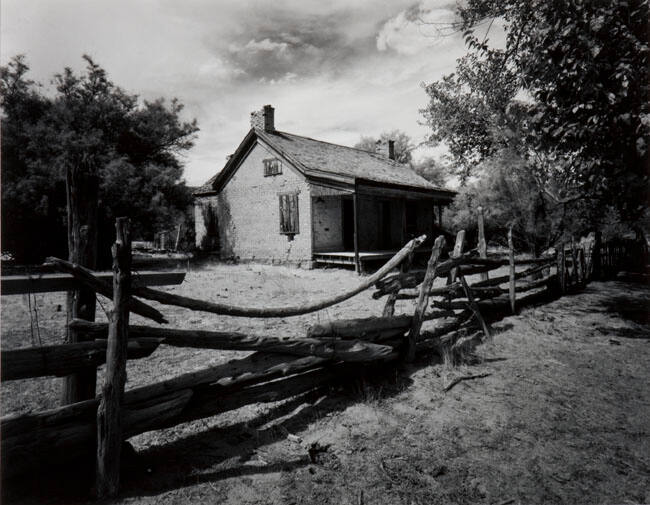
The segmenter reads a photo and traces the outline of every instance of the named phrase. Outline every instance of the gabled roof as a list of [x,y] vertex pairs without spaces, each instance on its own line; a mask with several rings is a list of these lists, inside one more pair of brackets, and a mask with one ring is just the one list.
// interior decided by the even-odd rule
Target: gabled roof
[[330,182],[346,186],[354,186],[355,181],[368,181],[377,185],[399,186],[427,192],[448,193],[451,198],[455,192],[436,187],[407,166],[396,162],[381,155],[354,148],[343,146],[285,132],[277,131],[269,132],[255,128],[250,130],[231,158],[227,162],[222,171],[218,173],[197,190],[196,195],[214,194],[219,192],[239,165],[245,155],[258,139],[274,150],[309,180],[313,182]]

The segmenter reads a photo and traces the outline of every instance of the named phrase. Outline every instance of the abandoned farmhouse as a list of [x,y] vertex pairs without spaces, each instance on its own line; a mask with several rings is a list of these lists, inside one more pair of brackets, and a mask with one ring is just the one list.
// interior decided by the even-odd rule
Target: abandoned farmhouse
[[443,210],[453,199],[455,192],[436,187],[408,167],[394,161],[394,142],[381,143],[376,153],[320,141],[274,129],[274,108],[268,105],[251,114],[251,128],[221,171],[195,192],[196,247],[206,250],[218,251],[222,259],[296,264],[305,267],[317,265],[350,265],[361,271],[365,263],[388,258],[408,240],[424,233],[429,237],[436,236],[442,224]]

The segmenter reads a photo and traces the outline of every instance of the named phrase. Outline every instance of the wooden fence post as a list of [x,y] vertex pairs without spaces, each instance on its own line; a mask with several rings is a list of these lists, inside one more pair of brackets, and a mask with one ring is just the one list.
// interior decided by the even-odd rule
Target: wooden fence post
[[353,194],[353,213],[354,229],[353,233],[354,249],[354,253],[355,269],[356,273],[361,274],[362,272],[362,267],[359,252],[359,216],[357,186],[355,181],[355,191]]
[[[484,223],[484,211],[482,206],[479,206],[477,210],[478,210],[478,248],[479,254],[481,258],[487,258],[487,249],[485,236]],[[480,277],[481,280],[487,280],[489,277],[487,272],[481,272]]]
[[[68,167],[66,174],[68,260],[94,270],[97,266],[97,227],[99,179],[93,171],[94,167],[81,163]],[[94,398],[96,389],[96,368],[90,367],[85,371],[66,377],[63,382],[61,394],[61,401],[64,405]],[[68,320],[78,318],[90,321],[95,321],[96,296],[94,291],[83,287],[68,293],[67,300]],[[77,343],[83,341],[83,337],[71,329],[66,335],[65,343]]]
[[131,285],[131,249],[130,224],[128,218],[116,218],[116,241],[112,248],[113,260],[113,309],[110,314],[106,360],[106,373],[102,397],[97,413],[96,491],[99,498],[115,497],[119,491],[120,477],[120,463],[122,440],[122,408],[126,378],[126,367],[129,315],[128,304]]
[[511,310],[514,315],[516,311],[516,297],[515,274],[515,269],[514,248],[512,234],[512,225],[508,232],[509,260],[509,295]]
[[575,287],[579,282],[578,269],[578,265],[577,252],[574,238],[572,235],[571,240],[571,244],[572,266],[572,273],[571,277],[572,279],[572,283]]
[[429,300],[429,293],[436,277],[436,268],[440,254],[445,244],[444,236],[439,236],[435,241],[430,258],[428,262],[424,280],[421,284],[416,308],[414,312],[411,327],[407,339],[407,347],[405,353],[405,361],[410,362],[414,361],[417,339],[421,329],[423,319]]
[[559,284],[560,292],[563,295],[566,291],[566,269],[565,250],[565,246],[564,242],[560,242],[559,249],[557,259],[557,275]]
[[592,259],[592,277],[596,280],[601,280],[602,276],[602,258],[601,254],[602,240],[602,234],[599,229],[595,233],[595,238],[593,246]]
[[[465,237],[465,230],[460,230],[457,235],[455,244],[454,249],[452,253],[451,258],[457,258],[461,256],[464,245]],[[458,271],[458,267],[454,267],[449,273],[447,281],[447,285],[452,284],[456,279]]]
[[585,254],[584,245],[578,249],[579,274],[579,282],[582,287],[586,286],[587,282],[587,271],[585,259]]

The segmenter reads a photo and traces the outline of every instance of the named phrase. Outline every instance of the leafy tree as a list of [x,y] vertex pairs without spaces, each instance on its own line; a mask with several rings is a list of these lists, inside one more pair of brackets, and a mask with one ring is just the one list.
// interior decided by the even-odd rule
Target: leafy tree
[[[537,255],[560,239],[580,234],[588,224],[588,210],[582,200],[577,200],[566,205],[558,206],[542,191],[527,166],[527,162],[513,150],[502,150],[498,154],[481,163],[474,172],[473,177],[460,187],[450,211],[451,226],[455,229],[465,229],[472,233],[477,229],[477,210],[479,206],[483,207],[485,215],[486,233],[488,240],[505,245],[507,229],[512,226],[516,246]],[[571,214],[572,219],[566,220],[567,214]]]
[[406,164],[411,162],[412,158],[411,152],[415,147],[412,142],[412,139],[406,133],[399,130],[394,130],[387,132],[383,132],[378,139],[369,136],[367,137],[361,137],[360,141],[353,147],[371,152],[377,152],[377,142],[382,141],[386,142],[391,139],[395,142],[394,146],[395,152],[395,160],[400,163]]
[[[169,220],[181,219],[191,198],[182,178],[183,172],[179,155],[191,147],[197,127],[195,122],[181,122],[182,105],[175,100],[168,104],[163,99],[140,102],[136,95],[127,94],[109,80],[106,72],[86,55],[86,73],[78,75],[68,68],[54,77],[55,92],[48,94],[26,76],[29,69],[21,55],[0,69],[0,90],[2,94],[2,249],[12,251],[19,261],[37,261],[49,253],[60,253],[60,240],[57,248],[55,236],[65,236],[66,182],[69,189],[72,178],[89,192],[77,197],[88,210],[82,219],[93,220],[98,213],[100,222],[106,225],[100,234],[109,244],[113,235],[112,219],[119,214],[131,217],[134,237],[150,238],[157,231],[175,225]],[[95,211],[91,202],[99,200],[99,208]],[[76,197],[67,191],[67,201]]]
[[[648,0],[613,1],[609,0],[580,1],[512,0],[469,0],[458,9],[469,52],[457,65],[457,72],[427,86],[430,102],[423,113],[432,131],[430,141],[447,143],[454,158],[468,176],[477,163],[496,155],[504,148],[517,151],[526,161],[527,169],[540,190],[557,205],[562,206],[583,199],[595,218],[600,218],[606,206],[616,206],[623,220],[634,221],[642,215],[647,203],[648,138],[650,131],[648,60]],[[473,31],[478,22],[498,19],[502,22],[506,33],[505,49],[492,48],[486,35]]]
[[445,187],[449,177],[449,169],[447,166],[443,165],[431,157],[426,157],[418,162],[411,162],[411,166],[415,172],[436,186],[441,187]]

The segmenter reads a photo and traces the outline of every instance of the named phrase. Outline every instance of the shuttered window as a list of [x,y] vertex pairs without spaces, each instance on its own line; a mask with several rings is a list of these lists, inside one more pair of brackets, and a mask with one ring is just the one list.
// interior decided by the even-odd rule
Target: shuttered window
[[279,197],[280,221],[280,233],[292,235],[299,233],[298,193],[290,193],[288,194],[280,194]]
[[274,158],[272,159],[267,159],[263,160],[264,168],[264,176],[268,176],[277,175],[282,173],[280,160]]

